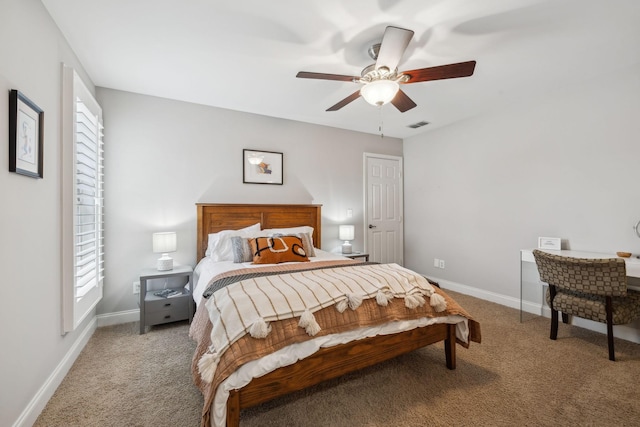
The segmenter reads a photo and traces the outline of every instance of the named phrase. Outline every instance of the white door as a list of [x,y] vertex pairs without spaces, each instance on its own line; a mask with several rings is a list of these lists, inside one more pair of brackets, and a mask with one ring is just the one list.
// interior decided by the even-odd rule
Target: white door
[[403,266],[403,208],[402,157],[379,155],[365,152],[364,156],[365,170],[365,207],[366,247],[372,261],[383,263],[396,263]]

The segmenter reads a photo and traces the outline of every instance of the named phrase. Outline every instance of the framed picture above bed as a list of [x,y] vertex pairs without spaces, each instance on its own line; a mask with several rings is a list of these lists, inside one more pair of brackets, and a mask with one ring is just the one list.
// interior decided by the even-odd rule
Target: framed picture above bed
[[283,185],[283,153],[248,149],[243,149],[243,183],[258,184],[262,184]]
[[44,112],[23,94],[17,90],[11,90],[9,94],[9,171],[35,178],[43,178],[43,156]]

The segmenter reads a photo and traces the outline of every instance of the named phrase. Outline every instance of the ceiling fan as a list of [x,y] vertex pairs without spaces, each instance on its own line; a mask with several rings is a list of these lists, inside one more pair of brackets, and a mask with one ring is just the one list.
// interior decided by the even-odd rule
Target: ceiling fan
[[477,61],[470,61],[445,65],[398,72],[397,67],[414,33],[410,30],[392,26],[388,26],[385,30],[381,44],[375,44],[369,48],[368,53],[377,62],[364,68],[360,77],[353,76],[300,71],[295,77],[302,78],[332,80],[351,82],[362,84],[362,88],[352,94],[325,111],[336,111],[347,105],[361,96],[370,104],[380,106],[390,102],[401,112],[408,111],[416,106],[415,102],[408,97],[400,88],[399,84],[407,84],[428,81],[472,76]]

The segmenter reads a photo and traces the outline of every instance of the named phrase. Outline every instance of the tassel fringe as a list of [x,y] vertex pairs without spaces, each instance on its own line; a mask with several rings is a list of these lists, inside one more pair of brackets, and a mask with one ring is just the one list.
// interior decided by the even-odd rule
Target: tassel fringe
[[249,330],[250,335],[254,338],[262,339],[267,337],[271,330],[271,326],[262,318],[261,318],[252,324]]
[[389,291],[384,292],[383,290],[379,290],[376,295],[376,301],[378,305],[383,306],[387,306],[389,303],[393,298],[393,294]]
[[344,313],[344,312],[348,306],[348,298],[345,297],[336,304],[336,308],[340,313]]
[[348,301],[348,305],[350,309],[355,311],[358,307],[362,304],[363,298],[361,295],[351,294],[347,294],[346,296]]
[[320,325],[317,322],[313,314],[307,309],[303,313],[300,318],[299,325],[300,327],[304,328],[308,335],[315,336],[321,329]]
[[205,382],[210,383],[213,381],[214,375],[218,365],[220,358],[216,351],[215,353],[210,353],[204,354],[201,358],[198,363],[198,369],[200,373],[201,377]]
[[447,304],[445,299],[441,295],[434,292],[431,296],[430,299],[430,304],[434,309],[437,312],[441,312],[445,310],[446,310]]
[[425,304],[425,301],[421,294],[409,294],[405,296],[405,306],[410,309],[414,309]]

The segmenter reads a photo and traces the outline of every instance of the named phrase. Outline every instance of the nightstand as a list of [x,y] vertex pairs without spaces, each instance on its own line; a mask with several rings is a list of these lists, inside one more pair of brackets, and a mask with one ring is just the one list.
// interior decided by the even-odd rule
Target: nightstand
[[[140,298],[139,302],[140,310],[140,334],[144,334],[147,326],[162,324],[187,319],[191,322],[193,315],[193,270],[191,266],[175,266],[172,270],[162,271],[152,268],[145,269],[141,272],[140,279]],[[188,290],[183,287],[174,288],[181,293],[179,295],[166,298],[153,294],[159,290],[147,290],[147,281],[153,279],[174,278],[177,277],[188,277]]]
[[360,258],[364,258],[364,260],[368,262],[369,260],[369,254],[367,253],[358,252],[354,252],[350,254],[340,254],[348,258],[355,259]]

